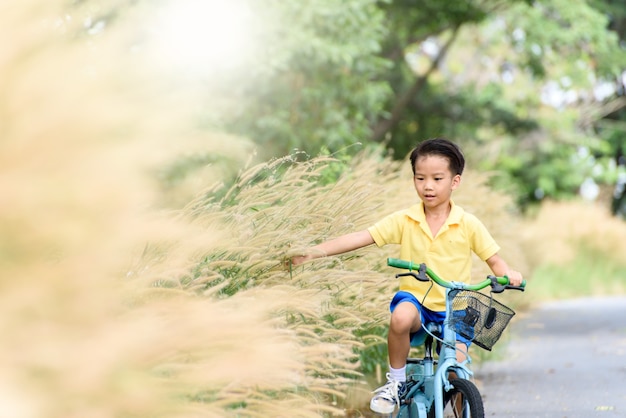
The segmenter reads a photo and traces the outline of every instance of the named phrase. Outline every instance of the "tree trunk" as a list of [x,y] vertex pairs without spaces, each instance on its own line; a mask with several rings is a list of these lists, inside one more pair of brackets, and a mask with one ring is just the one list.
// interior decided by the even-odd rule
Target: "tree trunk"
[[392,131],[402,119],[404,112],[413,98],[419,94],[425,85],[429,77],[438,67],[440,63],[447,53],[450,47],[455,40],[459,32],[460,26],[458,26],[453,29],[451,36],[440,50],[436,57],[432,61],[430,66],[424,74],[416,78],[412,86],[405,92],[398,97],[389,118],[380,120],[372,129],[372,135],[371,139],[376,142],[380,142],[384,140],[388,132]]

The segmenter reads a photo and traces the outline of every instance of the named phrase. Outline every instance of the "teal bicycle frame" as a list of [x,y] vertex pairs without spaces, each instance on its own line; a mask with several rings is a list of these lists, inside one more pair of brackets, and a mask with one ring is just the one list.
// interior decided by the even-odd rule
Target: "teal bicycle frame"
[[[436,284],[446,288],[446,318],[443,323],[443,329],[440,325],[433,323],[422,324],[426,332],[423,343],[425,351],[422,359],[407,358],[407,392],[401,401],[397,417],[408,418],[444,418],[444,393],[449,391],[453,388],[449,378],[450,372],[454,372],[458,379],[468,380],[474,375],[468,367],[471,362],[470,356],[465,352],[466,361],[458,362],[456,354],[456,332],[449,322],[453,315],[451,291],[456,289],[477,291],[492,285],[494,293],[500,292],[507,288],[524,290],[525,280],[520,287],[509,286],[509,278],[490,276],[478,284],[469,284],[458,282],[449,282],[442,279],[425,265],[397,259],[389,258],[387,264],[393,267],[409,270],[410,272],[396,275],[396,277],[411,275],[421,281],[433,280]],[[441,342],[441,350],[438,361],[434,360],[432,348],[435,340]],[[479,414],[483,414],[482,401],[480,395],[474,385],[470,382],[475,391],[480,405],[471,406],[476,410],[480,410]],[[468,418],[476,416],[473,411],[471,416],[467,411],[463,417]],[[440,338],[443,330],[444,339]]]

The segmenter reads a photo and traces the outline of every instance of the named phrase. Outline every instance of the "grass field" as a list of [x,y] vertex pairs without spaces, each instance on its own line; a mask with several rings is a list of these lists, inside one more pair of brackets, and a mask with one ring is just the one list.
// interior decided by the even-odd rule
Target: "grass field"
[[[195,91],[173,88],[174,82],[162,83],[152,68],[125,55],[124,21],[119,32],[83,43],[68,35],[81,26],[80,8],[74,21],[58,14],[62,2],[27,1],[0,6],[0,34],[13,41],[0,54],[0,79],[4,90],[0,102],[0,231],[0,327],[2,331],[0,393],[0,418],[142,417],[308,417],[344,415],[344,406],[369,395],[370,385],[385,362],[387,306],[396,283],[384,259],[395,254],[395,248],[370,248],[343,256],[322,259],[288,272],[282,261],[321,240],[366,227],[386,214],[416,202],[408,164],[393,161],[378,151],[365,151],[348,165],[329,158],[306,159],[297,154],[268,162],[255,162],[250,141],[190,128],[201,99]],[[521,306],[531,301],[583,294],[624,292],[625,225],[595,207],[579,203],[545,205],[535,218],[526,221],[516,214],[508,197],[488,189],[486,176],[469,170],[454,200],[483,219],[503,248],[502,255],[529,278],[529,292],[510,301]],[[488,272],[483,264],[475,263],[475,276],[480,279]]]
[[626,290],[626,260],[623,255],[626,254],[626,222],[609,215],[608,208],[600,205],[580,201],[558,203],[546,202],[536,216],[528,220],[524,232],[525,252],[533,266],[533,281],[529,291],[533,298],[539,300],[565,298],[579,296],[623,294]]

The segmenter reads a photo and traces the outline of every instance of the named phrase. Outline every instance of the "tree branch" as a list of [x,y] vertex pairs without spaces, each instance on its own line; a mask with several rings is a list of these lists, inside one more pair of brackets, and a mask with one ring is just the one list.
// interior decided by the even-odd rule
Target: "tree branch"
[[450,47],[455,40],[459,32],[460,26],[458,26],[453,29],[451,36],[440,50],[428,69],[425,73],[417,78],[411,87],[398,98],[392,110],[389,118],[380,120],[373,128],[371,139],[376,142],[380,142],[385,138],[386,134],[395,128],[401,120],[404,112],[413,98],[421,92],[428,78],[437,68],[447,53]]

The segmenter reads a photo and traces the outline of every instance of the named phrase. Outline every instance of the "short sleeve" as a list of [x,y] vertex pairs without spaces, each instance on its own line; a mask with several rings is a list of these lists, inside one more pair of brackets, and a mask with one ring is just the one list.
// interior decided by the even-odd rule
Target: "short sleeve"
[[369,228],[368,229],[377,246],[381,247],[388,244],[400,244],[402,240],[402,219],[406,216],[405,211],[399,211],[387,216]]
[[467,225],[468,233],[472,250],[480,259],[484,261],[497,253],[500,249],[500,247],[484,225],[479,219],[472,215],[467,213],[465,214]]

